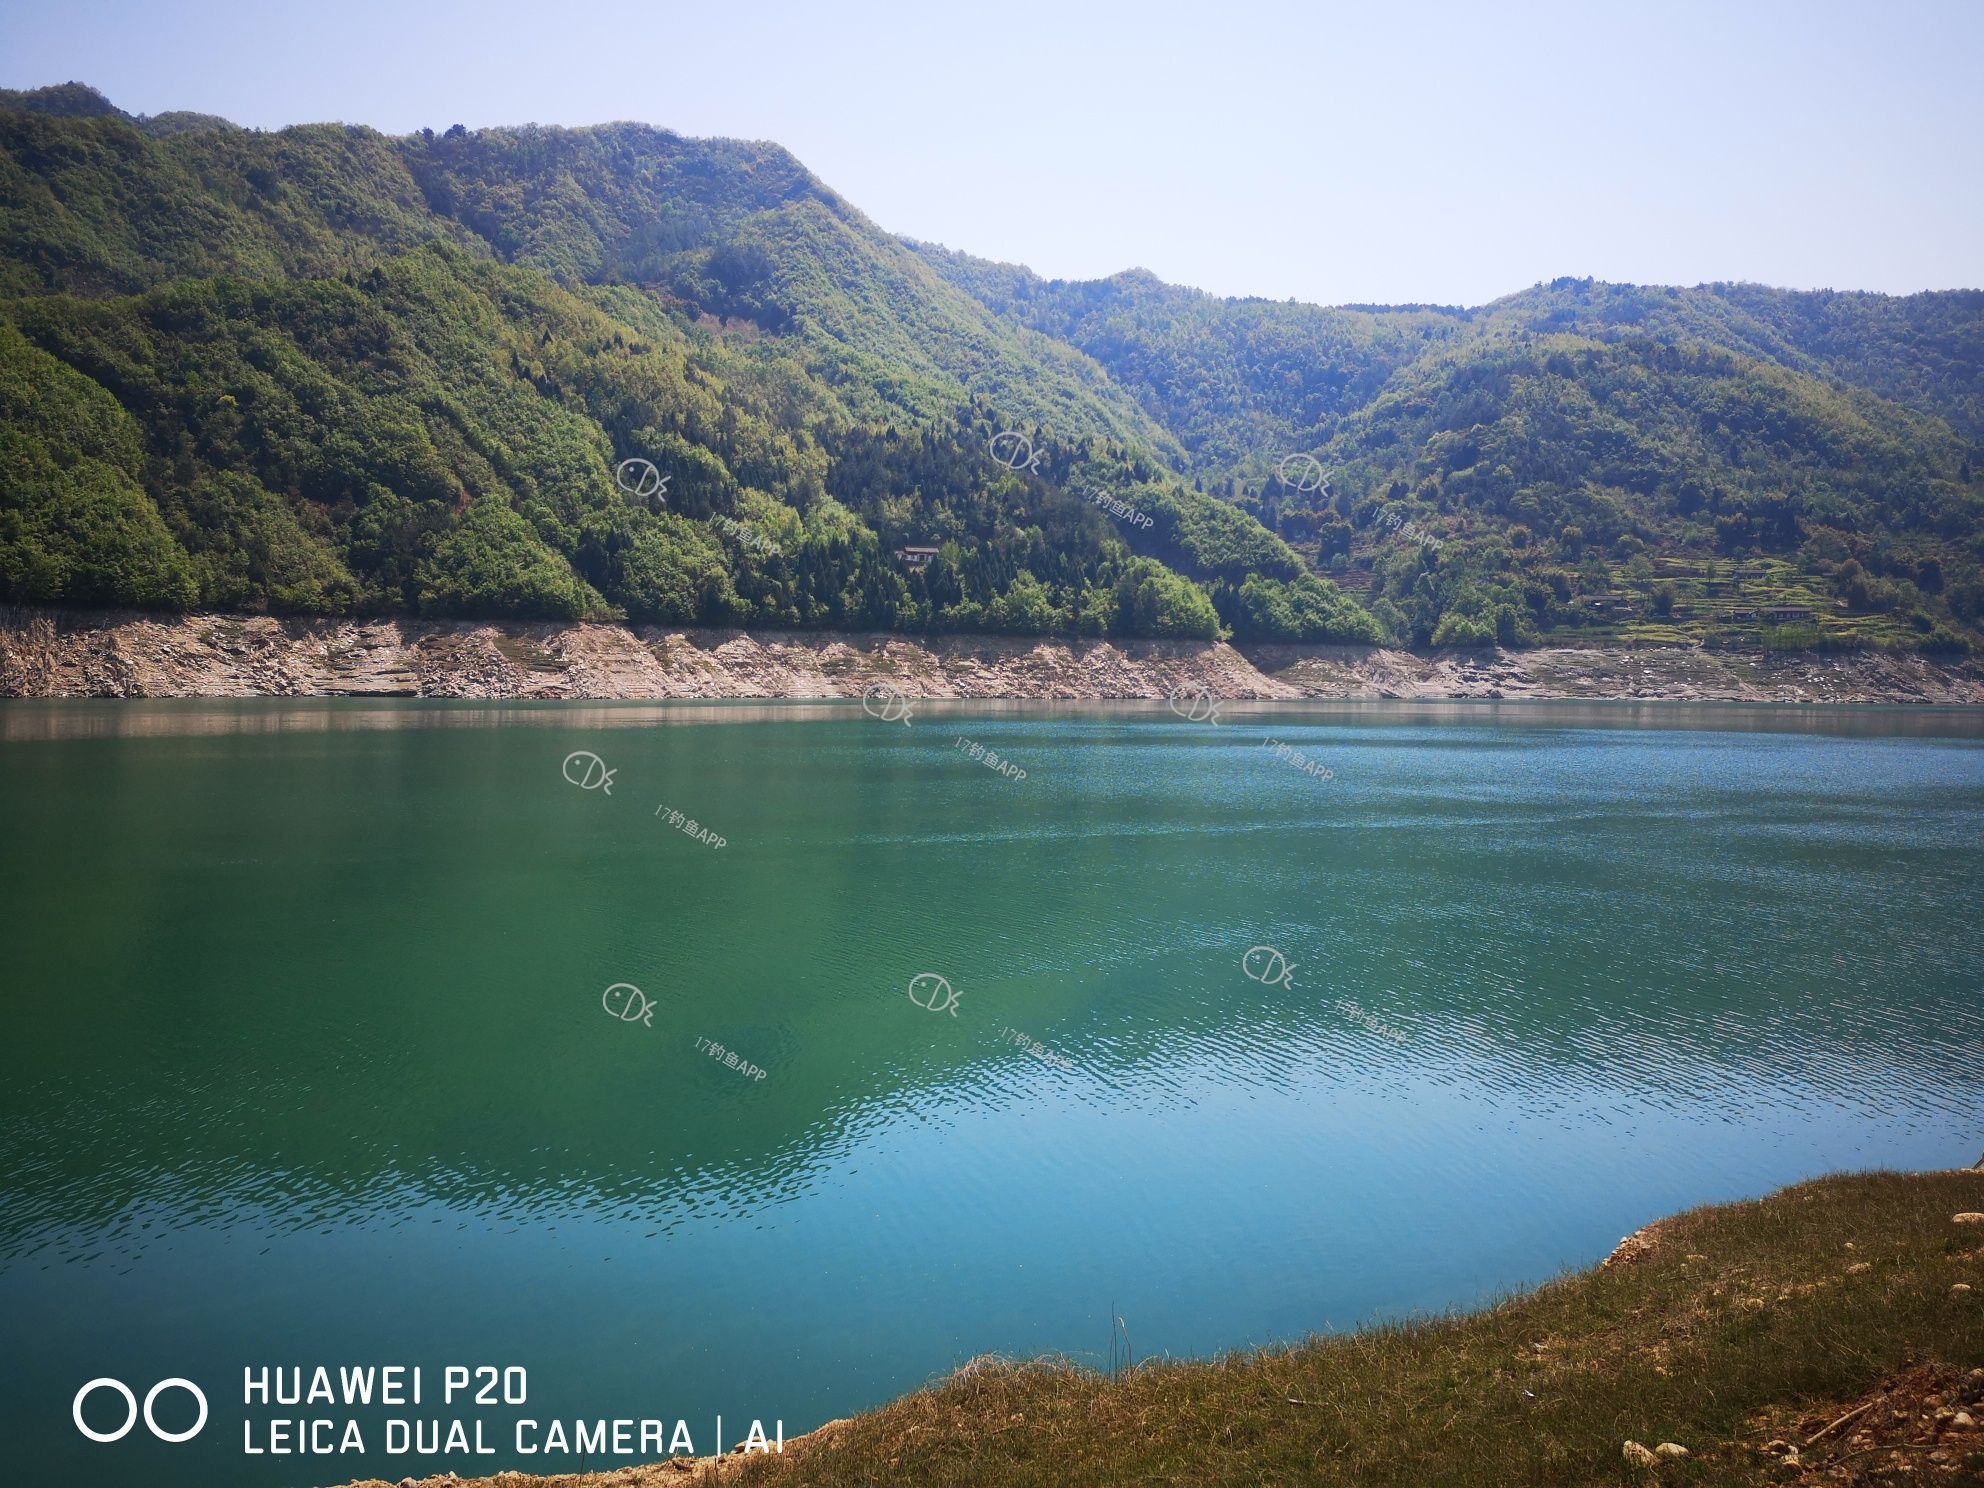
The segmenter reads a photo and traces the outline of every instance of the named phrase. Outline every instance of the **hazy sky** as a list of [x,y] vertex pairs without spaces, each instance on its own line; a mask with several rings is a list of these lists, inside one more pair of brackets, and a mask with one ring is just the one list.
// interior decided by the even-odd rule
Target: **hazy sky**
[[1135,265],[1217,292],[1322,301],[1478,303],[1564,273],[1661,284],[1726,279],[1906,292],[1984,283],[1984,3],[1654,3],[1408,5],[1299,3],[925,5],[564,0],[547,3],[174,3],[170,0],[0,0],[0,86],[86,80],[133,113],[192,108],[262,127],[337,118],[387,129],[640,119],[690,134],[776,140],[885,228],[1064,277],[1095,277]]

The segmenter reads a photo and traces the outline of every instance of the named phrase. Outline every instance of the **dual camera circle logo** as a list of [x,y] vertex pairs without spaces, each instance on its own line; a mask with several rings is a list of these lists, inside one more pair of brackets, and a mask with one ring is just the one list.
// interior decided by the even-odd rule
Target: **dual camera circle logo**
[[[160,1440],[170,1443],[180,1443],[197,1436],[207,1423],[209,1411],[207,1399],[199,1387],[189,1380],[178,1377],[167,1378],[152,1386],[145,1396],[141,1407],[129,1386],[114,1378],[100,1377],[83,1385],[72,1401],[72,1417],[77,1428],[83,1435],[101,1444],[119,1441],[132,1430],[141,1414],[149,1430]],[[198,1417],[190,1429],[176,1433],[162,1429],[154,1417],[154,1407],[160,1393],[174,1387],[185,1389],[198,1403]],[[127,1406],[127,1418],[120,1428],[111,1432],[99,1432],[87,1424],[83,1416],[83,1403],[88,1396],[100,1388],[109,1388],[121,1396]]]

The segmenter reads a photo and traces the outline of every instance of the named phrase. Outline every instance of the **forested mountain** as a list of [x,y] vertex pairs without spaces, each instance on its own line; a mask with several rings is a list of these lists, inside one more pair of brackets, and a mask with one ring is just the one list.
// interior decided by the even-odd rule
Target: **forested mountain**
[[[1085,356],[995,316],[841,202],[776,147],[686,140],[644,126],[426,133],[396,140],[342,125],[259,133],[223,125],[153,136],[67,87],[0,114],[0,597],[32,601],[289,611],[622,617],[671,622],[1160,635],[1376,638],[1373,620],[1250,518],[1176,479],[1177,445]],[[652,461],[653,477],[615,478],[626,460]],[[907,545],[939,549],[926,565],[897,555]]]
[[[1482,307],[1327,307],[1214,297],[1134,271],[1093,282],[1044,281],[1024,270],[918,244],[933,268],[1001,314],[1087,351],[1182,441],[1199,483],[1261,517],[1321,569],[1357,585],[1389,630],[1418,642],[1527,641],[1571,632],[1653,641],[1747,639],[1789,645],[1967,646],[1976,640],[1984,595],[1984,292],[1966,291],[1908,296],[1788,292],[1744,284],[1655,289],[1563,279]],[[1326,487],[1304,493],[1276,476],[1289,452],[1309,453],[1330,471]]]
[[93,88],[74,82],[68,84],[31,90],[0,89],[0,108],[63,117],[116,117],[144,133],[159,137],[194,129],[235,128],[230,122],[219,116],[185,111],[172,111],[152,116],[135,116],[118,109]]
[[889,236],[773,145],[687,139],[642,125],[382,134],[342,124],[256,132],[196,113],[135,118],[73,84],[0,97],[0,600],[287,612],[616,617],[674,623],[1513,643],[1573,633],[1652,641],[1967,647],[1984,609],[1984,295],[1801,295],[1741,285],[1674,290],[1560,281],[1478,309],[1325,307],[1212,297],[1135,272],[1073,285]]

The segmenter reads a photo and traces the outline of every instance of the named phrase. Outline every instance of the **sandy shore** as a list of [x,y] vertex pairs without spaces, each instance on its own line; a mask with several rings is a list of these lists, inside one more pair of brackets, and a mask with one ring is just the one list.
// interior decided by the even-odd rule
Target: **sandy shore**
[[1791,654],[1613,647],[1412,651],[1364,646],[1235,646],[1215,642],[718,630],[581,623],[482,623],[389,618],[358,621],[14,609],[0,611],[0,697],[112,697],[395,696],[442,698],[726,699],[856,697],[872,683],[889,682],[907,695],[934,698],[1163,699],[1176,688],[1203,689],[1217,699],[1358,699],[1627,698],[1717,701],[1984,704],[1984,661],[1871,652]]

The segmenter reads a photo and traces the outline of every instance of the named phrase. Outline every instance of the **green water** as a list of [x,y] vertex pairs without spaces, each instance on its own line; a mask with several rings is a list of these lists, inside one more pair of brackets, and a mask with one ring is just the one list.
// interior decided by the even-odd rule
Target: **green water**
[[[510,1451],[513,1417],[685,1417],[701,1453],[758,1418],[791,1434],[889,1398],[983,1351],[1108,1360],[1112,1302],[1138,1355],[1201,1355],[1475,1300],[1588,1263],[1654,1216],[1840,1168],[1958,1166],[1984,1149],[1984,998],[1980,998],[1984,716],[1968,712],[1525,706],[1226,709],[1217,726],[1150,709],[920,706],[908,728],[841,706],[261,703],[0,705],[0,931],[11,1037],[0,1054],[0,1422],[18,1479],[260,1485],[578,1465]],[[488,1412],[494,1457],[248,1457],[243,1418],[354,1414],[377,1441],[378,1412],[243,1410],[244,1366],[513,1364],[529,1370],[529,1410]],[[213,1418],[194,1442],[90,1444],[69,1421],[75,1390],[92,1377],[200,1382]],[[615,771],[610,792],[568,784],[560,765],[584,749]],[[601,995],[619,982],[654,1000],[650,1021],[616,1019]],[[956,747],[962,735],[1028,772],[1011,779]],[[719,848],[672,827],[661,806],[726,839]],[[1299,748],[1328,778],[1276,758],[1268,738]]]

